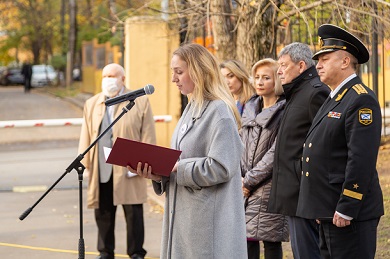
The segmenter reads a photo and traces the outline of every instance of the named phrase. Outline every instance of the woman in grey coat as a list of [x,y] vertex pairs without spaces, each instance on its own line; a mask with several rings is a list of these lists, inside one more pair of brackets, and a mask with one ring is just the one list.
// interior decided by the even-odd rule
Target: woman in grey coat
[[153,174],[150,166],[139,163],[136,171],[130,168],[129,170],[147,178],[152,179],[155,192],[160,195],[166,193],[163,227],[162,246],[160,257],[166,259],[221,258],[247,258],[246,248],[244,204],[242,197],[242,186],[239,165],[243,148],[238,131],[240,118],[233,99],[225,82],[220,73],[217,61],[205,48],[197,44],[188,44],[181,47],[174,52],[171,62],[172,80],[177,86],[182,94],[188,95],[190,101],[184,111],[177,125],[172,138],[171,147],[182,151],[179,161],[175,165],[169,178]]
[[245,199],[245,209],[247,236],[248,259],[258,259],[260,255],[260,250],[259,241],[263,241],[264,245],[264,253],[266,259],[278,259],[283,257],[281,242],[288,241],[288,230],[287,219],[282,215],[267,213],[268,204],[271,186],[274,151],[274,145],[285,104],[285,100],[281,96],[283,92],[281,84],[277,74],[278,63],[272,59],[264,59],[257,62],[252,69],[252,73],[254,80],[254,85],[257,95],[254,96],[247,102],[242,119],[242,127],[240,131],[240,135],[244,145],[244,152],[241,159],[241,171],[243,178],[243,191]]

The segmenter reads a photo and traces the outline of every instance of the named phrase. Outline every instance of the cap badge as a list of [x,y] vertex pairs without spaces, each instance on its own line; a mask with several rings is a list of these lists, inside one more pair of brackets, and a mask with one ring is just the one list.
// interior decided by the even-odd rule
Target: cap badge
[[320,36],[318,38],[320,48],[322,48],[324,46],[324,42]]

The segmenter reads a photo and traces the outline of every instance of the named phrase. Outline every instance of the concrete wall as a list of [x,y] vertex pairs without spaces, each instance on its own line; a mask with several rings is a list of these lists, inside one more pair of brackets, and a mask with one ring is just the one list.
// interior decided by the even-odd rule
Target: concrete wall
[[82,74],[83,82],[81,91],[95,94],[101,91],[101,78],[102,68],[106,65],[110,63],[116,63],[120,64],[120,59],[122,54],[120,51],[119,46],[111,46],[110,41],[103,44],[99,44],[97,40],[95,39],[91,41],[84,41],[82,44]]
[[[167,23],[159,18],[149,17],[133,17],[126,20],[124,37],[125,47],[124,66],[126,74],[126,87],[132,90],[136,90],[142,88],[147,84],[152,84],[156,90],[153,94],[148,96],[151,103],[154,115],[172,115],[172,122],[160,122],[156,123],[157,142],[158,145],[169,147],[172,134],[180,115],[181,106],[180,93],[174,84],[171,83],[171,79],[170,62],[172,53],[179,45],[179,34],[170,30]],[[120,59],[122,54],[118,46],[111,47],[110,43],[98,44],[97,39],[89,42],[83,42],[82,51],[82,58],[83,62],[82,69],[83,82],[81,91],[95,94],[101,91],[101,78],[102,69],[106,64],[114,62],[120,64]]]
[[[385,108],[390,108],[390,89],[388,86],[390,83],[390,41],[386,40],[378,45],[378,55],[379,63],[377,68],[378,76],[378,99],[381,106]],[[373,87],[373,78],[372,73],[367,73],[368,68],[366,63],[365,65],[361,66],[362,71],[363,71],[362,75],[362,79],[364,83],[372,89]],[[372,59],[372,56],[369,58]]]
[[180,115],[181,106],[180,93],[176,87],[171,81],[171,77],[170,64],[172,53],[179,45],[179,34],[170,30],[167,22],[155,17],[133,17],[126,20],[125,27],[125,48],[124,65],[126,73],[126,86],[132,90],[136,90],[150,84],[154,86],[155,90],[153,94],[148,96],[151,103],[154,115],[172,115],[172,121],[167,123],[156,123],[157,143],[159,145],[169,147],[172,134]]

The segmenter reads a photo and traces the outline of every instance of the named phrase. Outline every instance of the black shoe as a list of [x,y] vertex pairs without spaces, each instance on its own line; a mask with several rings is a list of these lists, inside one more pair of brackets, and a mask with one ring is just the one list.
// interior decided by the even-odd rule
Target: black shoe
[[131,256],[131,259],[144,259],[144,256],[142,256],[138,254],[135,254]]
[[107,256],[103,255],[99,255],[95,258],[98,259],[114,259],[114,257]]

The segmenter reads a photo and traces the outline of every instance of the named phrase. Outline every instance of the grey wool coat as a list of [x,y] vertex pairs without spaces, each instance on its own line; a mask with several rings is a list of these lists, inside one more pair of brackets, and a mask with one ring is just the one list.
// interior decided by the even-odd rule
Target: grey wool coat
[[245,231],[244,206],[241,187],[241,177],[239,171],[239,163],[243,148],[233,114],[222,100],[213,101],[206,101],[199,116],[193,114],[193,102],[189,103],[177,125],[172,138],[171,147],[182,151],[178,164],[178,171],[163,179],[161,183],[153,182],[154,191],[158,194],[166,193],[165,209],[164,213],[161,258],[168,259],[181,259],[206,258],[210,259],[247,258]]
[[243,177],[243,186],[251,191],[250,195],[247,199],[245,209],[247,237],[258,240],[276,242],[285,241],[289,241],[289,235],[287,219],[284,215],[268,213],[267,211],[272,181],[272,172],[274,157],[274,144],[282,116],[285,104],[285,100],[280,100],[272,106],[265,109],[261,109],[262,103],[262,97],[255,95],[246,104],[242,120],[242,127],[240,131],[240,135],[245,148],[241,160],[241,173]]

